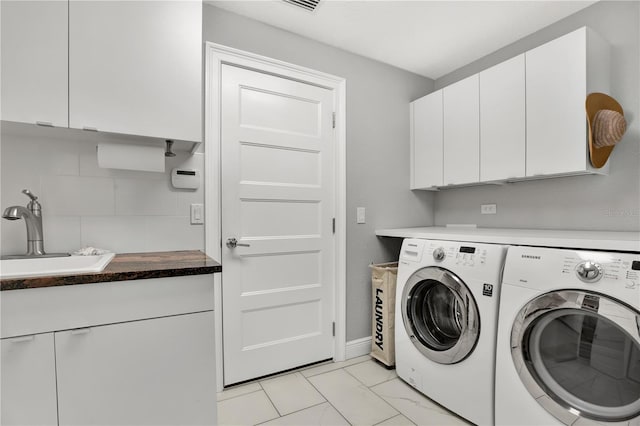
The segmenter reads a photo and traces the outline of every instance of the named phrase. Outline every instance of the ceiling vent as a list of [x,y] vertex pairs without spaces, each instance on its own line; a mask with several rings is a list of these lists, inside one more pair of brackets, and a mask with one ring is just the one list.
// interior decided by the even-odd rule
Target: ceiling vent
[[319,3],[321,1],[319,0],[282,0],[288,3],[297,6],[309,11],[314,11]]

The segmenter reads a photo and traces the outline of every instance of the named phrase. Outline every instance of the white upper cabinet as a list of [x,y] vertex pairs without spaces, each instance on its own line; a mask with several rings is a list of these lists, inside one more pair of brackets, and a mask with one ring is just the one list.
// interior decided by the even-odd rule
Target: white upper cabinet
[[479,182],[479,78],[477,74],[443,88],[444,162],[444,184],[447,185]]
[[525,176],[525,125],[526,121],[525,112],[525,59],[523,54],[479,73],[480,86],[480,181],[490,181],[510,179]]
[[[536,179],[548,177],[598,173],[607,174],[608,165],[596,170],[590,163],[587,139],[588,133],[585,110],[586,95],[593,92],[609,93],[609,47],[605,40],[586,26],[568,34],[446,87],[411,104],[411,189],[436,189],[452,185],[470,185],[482,183]],[[433,95],[441,97],[442,109],[435,109],[436,102],[428,97]],[[435,164],[442,153],[442,164]],[[428,170],[419,168],[424,164],[428,165]],[[435,178],[442,175],[442,181]]]
[[526,176],[579,173],[591,170],[587,142],[587,128],[585,112],[585,100],[588,93],[596,91],[609,93],[609,54],[607,45],[599,36],[584,26],[580,29],[545,44],[526,53],[526,105],[527,117],[526,132],[527,136]]
[[410,189],[426,189],[443,185],[443,116],[442,89],[416,100],[410,104],[411,143],[410,151],[411,158]]
[[186,0],[182,1],[70,1],[69,8],[69,127],[76,128],[189,141],[202,141],[202,2]]
[[12,1],[2,0],[0,4],[1,12],[1,94],[2,120],[64,127],[68,127],[68,1],[30,1],[26,0]]

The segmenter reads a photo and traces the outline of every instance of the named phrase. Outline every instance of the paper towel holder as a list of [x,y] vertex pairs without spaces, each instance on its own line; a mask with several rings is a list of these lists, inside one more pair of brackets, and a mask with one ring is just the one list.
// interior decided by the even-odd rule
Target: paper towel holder
[[172,150],[172,148],[174,141],[172,140],[166,140],[166,144],[165,157],[175,157],[176,155]]

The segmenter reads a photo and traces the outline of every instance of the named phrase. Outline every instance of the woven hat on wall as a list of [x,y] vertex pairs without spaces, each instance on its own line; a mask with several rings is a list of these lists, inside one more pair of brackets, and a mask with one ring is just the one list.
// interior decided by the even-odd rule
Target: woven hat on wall
[[589,128],[589,147],[591,162],[595,168],[600,168],[605,165],[614,147],[622,138],[626,130],[626,124],[622,107],[614,98],[602,93],[592,93],[587,96],[585,104],[586,111]]

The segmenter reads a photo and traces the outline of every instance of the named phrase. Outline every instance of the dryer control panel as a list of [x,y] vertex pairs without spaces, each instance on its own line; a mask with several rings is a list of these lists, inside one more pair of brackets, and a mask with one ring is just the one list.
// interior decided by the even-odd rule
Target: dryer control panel
[[640,300],[640,254],[531,247],[516,246],[510,248],[508,253],[503,276],[503,285],[515,285],[535,289],[542,292],[560,288],[588,289],[613,296],[630,304],[636,306]]

